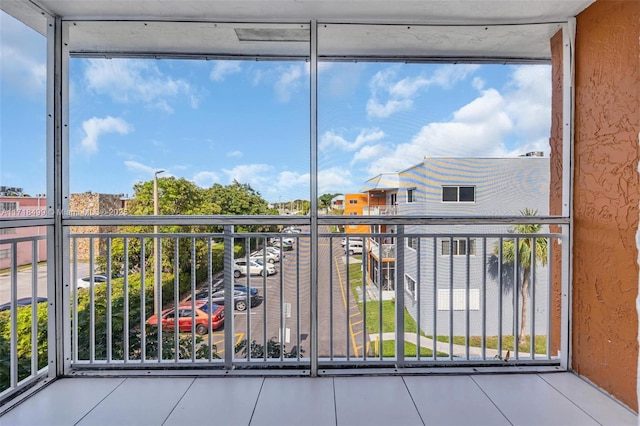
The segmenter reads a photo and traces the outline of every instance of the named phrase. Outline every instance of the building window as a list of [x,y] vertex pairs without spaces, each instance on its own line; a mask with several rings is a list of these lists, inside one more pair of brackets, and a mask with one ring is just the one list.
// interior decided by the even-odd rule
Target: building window
[[354,199],[350,199],[352,200],[349,200],[349,204],[354,205],[358,204],[358,200]]
[[0,202],[0,211],[13,211],[17,210],[18,206],[18,202]]
[[[453,289],[453,311],[464,311],[467,309],[466,304],[466,299],[467,289]],[[449,289],[439,289],[438,292],[437,309],[440,311],[448,311],[450,304],[450,293]],[[469,310],[479,310],[480,298],[479,289],[469,289]]]
[[413,203],[414,201],[414,189],[408,189],[407,192],[407,203]]
[[[467,255],[467,253],[471,256],[475,256],[475,239],[453,239],[453,256],[462,256]],[[451,240],[447,239],[442,241],[441,248],[441,256],[449,256],[451,253]]]
[[416,281],[407,275],[405,275],[405,289],[407,292],[413,296],[414,300],[417,300]]
[[475,186],[442,186],[442,202],[475,202]]
[[11,250],[12,249],[0,249],[0,259],[5,259],[10,258]]
[[418,247],[419,242],[417,237],[411,237],[406,239],[408,248],[417,249]]

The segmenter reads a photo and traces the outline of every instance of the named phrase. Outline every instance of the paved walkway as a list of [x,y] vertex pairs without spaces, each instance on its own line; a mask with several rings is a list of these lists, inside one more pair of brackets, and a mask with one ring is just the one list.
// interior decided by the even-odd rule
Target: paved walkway
[[[453,356],[466,358],[466,347],[462,345],[453,344]],[[449,354],[450,347],[449,343],[437,341],[436,344],[436,348],[437,352]],[[482,351],[480,347],[475,347],[469,346],[469,358],[482,358]],[[420,346],[429,349],[433,349],[433,339],[422,336],[420,336]],[[486,358],[490,359],[496,357],[499,352],[495,349],[486,348],[485,350]],[[415,333],[405,333],[405,341],[415,344],[417,340]],[[395,333],[383,333],[381,338],[385,341],[394,341],[396,337]],[[380,334],[369,334],[369,338],[372,343],[380,338]],[[502,357],[506,355],[507,350],[503,350]]]

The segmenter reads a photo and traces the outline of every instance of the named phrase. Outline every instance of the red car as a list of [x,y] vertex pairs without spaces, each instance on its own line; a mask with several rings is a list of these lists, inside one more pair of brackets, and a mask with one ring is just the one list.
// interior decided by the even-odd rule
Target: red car
[[[195,301],[195,311],[193,311],[191,302],[182,303],[178,307],[178,327],[180,332],[192,332],[192,321],[195,317],[195,330],[197,334],[203,335],[207,333],[210,327],[215,330],[221,327],[224,321],[224,307],[216,304],[209,306],[208,301]],[[175,329],[176,308],[170,308],[162,311],[161,315],[162,330],[171,331]],[[158,315],[154,313],[146,322],[147,325],[158,326]]]

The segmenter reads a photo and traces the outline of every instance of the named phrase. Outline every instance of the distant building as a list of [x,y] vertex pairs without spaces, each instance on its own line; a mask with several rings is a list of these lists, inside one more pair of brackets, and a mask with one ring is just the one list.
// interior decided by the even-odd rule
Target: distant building
[[[526,208],[536,210],[538,215],[549,215],[549,159],[536,154],[513,158],[427,158],[420,163],[401,172],[381,174],[367,181],[362,191],[368,200],[361,214],[377,215],[392,214],[400,215],[459,216],[518,216]],[[405,305],[412,316],[417,316],[419,299],[421,312],[436,312],[437,332],[449,332],[449,291],[453,285],[453,333],[462,333],[465,325],[467,273],[469,269],[469,297],[471,333],[478,333],[480,325],[479,302],[483,285],[483,272],[487,267],[487,259],[481,252],[483,239],[475,236],[493,232],[507,233],[510,226],[444,226],[408,225],[404,227],[404,234],[442,234],[448,237],[436,238],[406,238],[404,244],[404,277],[396,277],[396,265],[395,238],[387,236],[369,239],[367,254],[367,276],[369,284],[381,285],[383,290],[394,290],[394,283],[403,284],[405,289]],[[544,267],[537,269],[538,278],[537,287],[543,290],[536,293],[537,302],[536,327],[546,327],[546,308],[542,302],[549,287]],[[488,276],[485,287],[491,296],[487,298],[487,312],[498,312],[496,292],[499,292],[496,280]],[[431,332],[435,318],[422,315],[420,326]],[[371,228],[372,233],[396,233],[395,225],[387,225],[385,229]],[[504,310],[503,327],[505,333],[513,323]],[[487,238],[487,253],[491,252],[497,242]],[[497,332],[495,322],[491,322],[489,332]]]
[[[22,188],[10,188],[2,186],[0,189],[0,217],[22,217],[26,218],[45,217],[47,213],[46,197],[42,196],[32,197],[22,194]],[[0,269],[10,268],[11,264],[11,258],[12,248],[10,243],[3,243],[4,240],[38,236],[46,236],[48,229],[44,226],[26,227],[0,229]],[[17,266],[31,263],[33,258],[33,243],[29,242],[20,242],[16,244],[17,254]],[[46,261],[47,257],[46,244],[46,240],[43,239],[36,243],[37,257],[37,262]]]
[[336,196],[331,200],[330,206],[330,210],[334,210],[338,209],[340,210],[344,209],[344,195],[341,194]]
[[[69,216],[116,215],[125,214],[125,199],[122,194],[102,194],[87,192],[80,194],[71,194],[69,204]],[[23,193],[21,188],[6,187],[0,186],[0,217],[23,217],[28,218],[48,216],[46,196],[42,195],[32,197]],[[28,227],[8,228],[0,230],[0,269],[10,268],[11,264],[11,244],[1,242],[10,239],[40,236],[46,236],[47,229],[44,225],[37,227]],[[33,257],[32,243],[21,242],[16,244],[17,252],[17,266],[31,264]],[[92,233],[106,233],[118,231],[116,226],[92,226],[90,227],[71,227],[71,234]],[[90,239],[86,238],[77,238],[77,255],[80,260],[89,260]],[[106,246],[103,239],[97,238],[93,240],[94,256],[106,255]],[[43,239],[37,243],[37,259],[39,263],[47,260],[46,241]]]
[[[104,194],[89,192],[84,193],[71,194],[69,202],[69,216],[114,216],[121,215],[126,213],[126,201],[123,194]],[[71,234],[96,234],[117,232],[117,226],[97,226],[71,227]],[[77,244],[77,257],[81,260],[87,260],[90,256],[90,248],[91,242],[89,238],[76,238]],[[93,238],[94,256],[105,256],[107,247],[104,239],[100,238]],[[73,246],[71,254],[73,257]]]

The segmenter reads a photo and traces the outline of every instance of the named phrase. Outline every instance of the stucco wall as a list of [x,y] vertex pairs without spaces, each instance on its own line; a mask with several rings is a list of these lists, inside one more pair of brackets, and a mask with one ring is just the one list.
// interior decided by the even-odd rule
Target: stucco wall
[[599,0],[577,16],[576,33],[575,177],[574,184],[574,241],[572,335],[572,368],[637,411],[636,378],[638,355],[638,317],[635,304],[638,293],[638,250],[635,239],[639,221],[640,181],[638,173],[640,117],[639,67],[640,2]]

